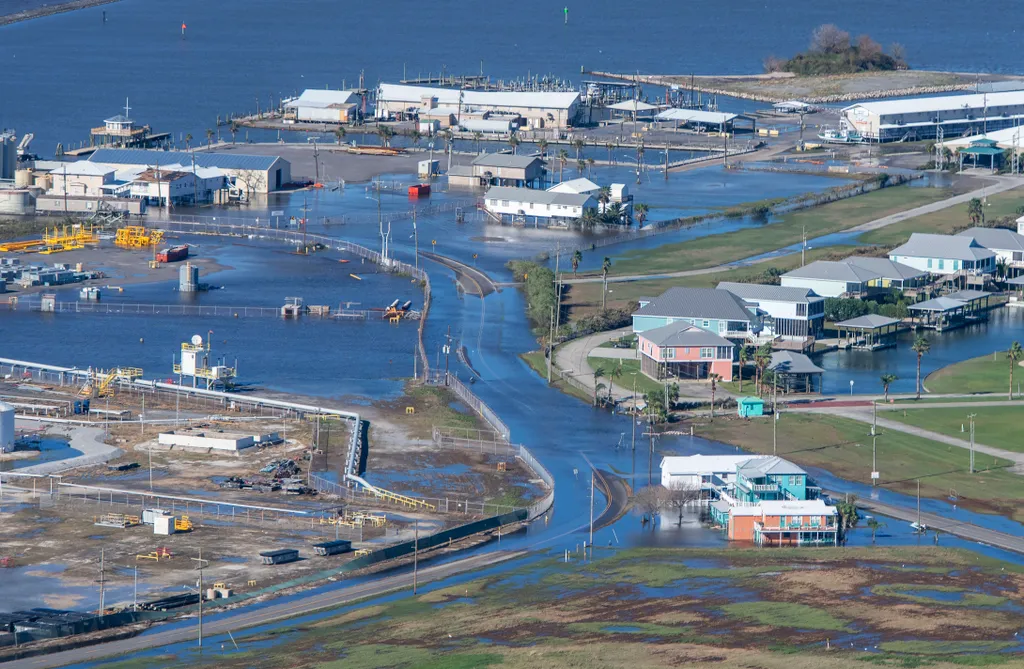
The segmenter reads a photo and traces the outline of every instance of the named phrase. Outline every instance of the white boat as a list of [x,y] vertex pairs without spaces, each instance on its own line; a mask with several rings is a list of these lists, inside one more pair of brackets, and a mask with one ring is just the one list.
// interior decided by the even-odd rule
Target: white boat
[[824,125],[817,136],[822,142],[829,143],[845,144],[854,143],[863,143],[864,139],[858,132],[844,128],[834,129]]

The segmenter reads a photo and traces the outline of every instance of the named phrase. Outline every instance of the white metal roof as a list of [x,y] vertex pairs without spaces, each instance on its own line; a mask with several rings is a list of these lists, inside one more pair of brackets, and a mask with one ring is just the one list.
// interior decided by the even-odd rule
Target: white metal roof
[[973,227],[958,233],[958,236],[971,237],[982,246],[993,251],[1024,251],[1024,236],[1012,230],[1001,228],[991,228]]
[[484,91],[464,90],[382,83],[379,87],[378,102],[402,102],[419,104],[424,97],[435,97],[440,105],[458,105],[461,92],[463,106],[467,105],[485,107],[511,107],[568,110],[579,98],[578,92],[497,91]]
[[902,256],[911,257],[943,259],[976,260],[993,257],[994,253],[988,249],[983,247],[971,236],[944,235],[925,233],[912,233],[911,237],[905,244],[890,251],[890,258]]
[[662,471],[674,476],[722,473],[735,473],[737,466],[752,460],[761,458],[749,454],[735,455],[702,455],[698,454],[691,456],[667,456],[662,459],[660,466]]
[[836,515],[835,507],[827,505],[821,498],[811,500],[771,500],[761,501],[759,505],[766,516],[818,515]]
[[600,190],[600,186],[594,182],[586,178],[578,178],[562,182],[547,189],[552,192],[565,192],[578,194],[591,192]]
[[517,203],[529,203],[546,205],[551,204],[579,207],[585,206],[594,199],[592,195],[554,192],[527,188],[499,187],[492,187],[484,195],[485,200],[504,200]]
[[59,167],[52,169],[51,173],[57,175],[78,176],[102,176],[114,172],[115,168],[109,165],[93,163],[86,161],[72,162],[62,163]]
[[1017,126],[1003,129],[966,137],[946,140],[944,144],[952,149],[956,149],[969,146],[973,142],[986,139],[995,141],[1000,148],[1011,148],[1015,146],[1018,148],[1024,148],[1024,127]]
[[739,115],[720,112],[714,112],[699,110],[673,108],[661,112],[654,117],[659,120],[677,121],[697,123],[718,124],[726,123],[735,119]]
[[637,100],[627,100],[615,104],[609,105],[607,108],[618,111],[630,111],[645,112],[660,109],[660,106]]
[[720,282],[716,289],[725,290],[747,301],[769,301],[795,303],[804,303],[815,302],[825,299],[816,295],[812,289],[800,287],[788,287],[773,285],[730,282]]
[[328,108],[334,105],[341,105],[346,106],[354,103],[355,92],[347,90],[305,89],[299,97],[285,103],[285,107],[290,109],[302,107],[311,108]]
[[818,260],[784,274],[782,279],[789,278],[863,283],[878,278],[879,274],[875,272],[843,262]]
[[871,113],[879,115],[889,115],[951,111],[967,108],[975,108],[979,109],[1018,105],[1024,105],[1024,91],[1009,91],[996,93],[940,96],[919,98],[908,98],[858,103],[847,107],[842,110],[844,114],[856,108],[862,108]]

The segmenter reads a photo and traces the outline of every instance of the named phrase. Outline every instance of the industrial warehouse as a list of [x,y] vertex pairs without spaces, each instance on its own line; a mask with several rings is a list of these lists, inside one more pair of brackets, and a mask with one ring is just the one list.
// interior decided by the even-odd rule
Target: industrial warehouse
[[877,142],[918,140],[956,137],[979,134],[1019,126],[1024,118],[1024,90],[991,93],[896,99],[854,104],[842,110],[842,122],[847,129],[856,132],[864,140]]
[[377,119],[406,118],[414,116],[435,118],[441,116],[450,121],[442,125],[450,125],[453,118],[458,124],[470,119],[493,120],[495,116],[518,117],[523,118],[523,124],[530,128],[563,128],[572,124],[580,108],[580,93],[571,91],[561,92],[537,91],[480,91],[392,84],[380,84],[377,94],[376,113]]

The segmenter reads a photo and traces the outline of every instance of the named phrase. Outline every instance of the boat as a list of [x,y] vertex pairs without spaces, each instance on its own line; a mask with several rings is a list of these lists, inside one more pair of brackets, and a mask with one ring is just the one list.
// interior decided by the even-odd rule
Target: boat
[[156,255],[156,260],[161,263],[168,263],[186,259],[189,254],[189,248],[187,244],[173,247],[160,250]]
[[857,132],[844,127],[834,129],[824,125],[817,136],[823,142],[837,144],[864,143],[863,137]]

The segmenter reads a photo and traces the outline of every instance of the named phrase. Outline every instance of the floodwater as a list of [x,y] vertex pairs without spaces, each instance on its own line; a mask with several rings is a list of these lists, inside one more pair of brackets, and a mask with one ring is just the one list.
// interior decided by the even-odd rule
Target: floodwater
[[[913,68],[1017,73],[1024,63],[1013,26],[999,26],[991,17],[1016,16],[1018,6],[1011,0],[995,0],[981,13],[966,3],[938,3],[923,16],[915,4],[867,0],[854,12],[837,0],[811,3],[794,12],[759,0],[737,0],[723,14],[721,4],[705,0],[682,4],[657,0],[628,15],[629,34],[643,36],[642,45],[623,36],[623,6],[608,0],[569,5],[569,23],[563,20],[561,4],[523,0],[513,12],[461,11],[462,6],[446,0],[426,11],[379,12],[379,6],[310,0],[298,11],[282,12],[279,2],[253,0],[241,12],[236,4],[184,0],[175,4],[127,0],[118,3],[0,27],[0,90],[18,92],[0,96],[1,123],[36,135],[36,153],[52,155],[58,141],[67,144],[85,139],[90,128],[122,110],[128,96],[134,117],[158,130],[193,135],[200,142],[219,116],[253,110],[308,87],[354,85],[363,70],[367,85],[433,72],[476,73],[482,69],[495,78],[525,77],[529,73],[549,73],[579,81],[581,70],[736,74],[760,72],[766,55],[786,56],[806,48],[813,28],[834,21],[855,35],[867,32],[883,45],[900,41]],[[69,64],[89,76],[66,77]],[[347,26],[345,39],[338,39],[337,26]]]

